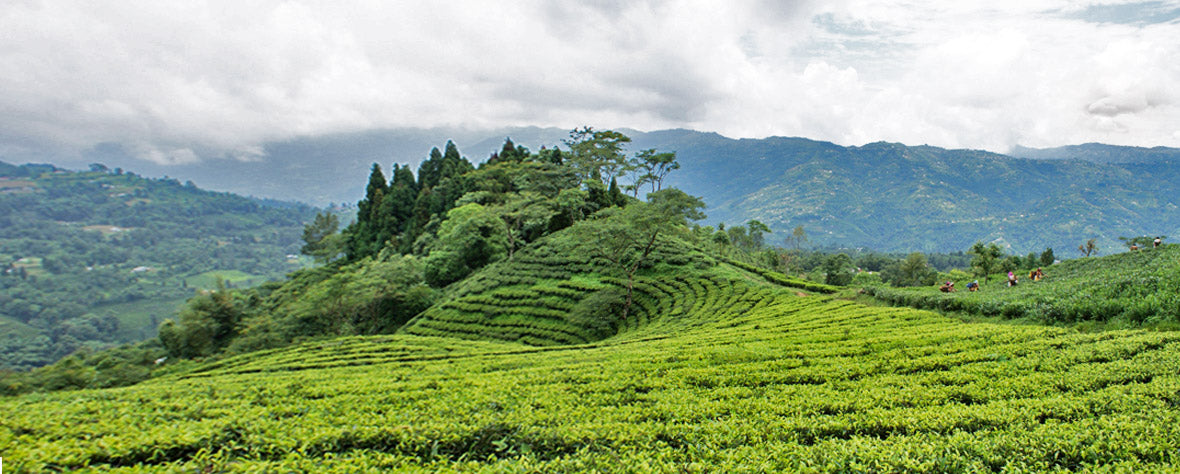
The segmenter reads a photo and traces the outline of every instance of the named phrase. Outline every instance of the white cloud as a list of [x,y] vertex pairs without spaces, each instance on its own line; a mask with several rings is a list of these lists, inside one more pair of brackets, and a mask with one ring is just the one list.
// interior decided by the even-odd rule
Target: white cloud
[[700,1],[365,2],[346,5],[327,1],[211,2],[43,2],[29,0],[0,8],[0,150],[83,150],[101,143],[118,143],[157,163],[180,163],[211,156],[258,160],[263,142],[299,136],[387,127],[457,125],[477,128],[511,125],[628,127],[646,129],[682,126],[740,136],[795,135],[852,144],[881,140],[1003,150],[1015,144],[1046,146],[1092,141],[1123,144],[1179,146],[1180,104],[1173,85],[1180,81],[1180,30],[1173,3],[1068,2],[1055,0],[980,2],[842,1],[838,2]]

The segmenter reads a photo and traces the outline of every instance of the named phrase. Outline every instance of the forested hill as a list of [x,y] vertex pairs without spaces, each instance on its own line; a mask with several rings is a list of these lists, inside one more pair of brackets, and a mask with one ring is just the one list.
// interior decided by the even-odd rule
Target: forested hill
[[[851,147],[797,138],[738,140],[690,131],[666,131],[635,138],[635,148],[657,147],[676,151],[684,170],[670,177],[670,183],[706,200],[711,221],[738,223],[757,218],[781,236],[801,225],[817,244],[899,251],[961,251],[977,241],[996,241],[1020,254],[1052,247],[1063,253],[1094,237],[1103,253],[1117,251],[1119,236],[1174,235],[1180,230],[1180,159],[1161,151],[1149,157],[1099,163],[1082,159],[1056,160],[1021,159],[989,152],[882,143]],[[1121,147],[1122,157],[1136,150]]]
[[169,317],[198,288],[210,288],[219,276],[232,285],[249,285],[280,277],[302,265],[287,256],[300,253],[302,224],[314,215],[314,208],[299,204],[271,202],[203,190],[173,179],[150,179],[97,165],[87,172],[68,171],[48,165],[13,165],[0,162],[0,369],[28,368],[50,363],[82,347],[97,347],[155,337],[155,324]]

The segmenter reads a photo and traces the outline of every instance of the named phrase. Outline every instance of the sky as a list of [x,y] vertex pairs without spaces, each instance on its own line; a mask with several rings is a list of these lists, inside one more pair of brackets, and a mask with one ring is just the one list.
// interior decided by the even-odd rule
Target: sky
[[1180,147],[1180,1],[1141,2],[1030,0],[946,1],[525,1],[194,1],[122,0],[117,2],[6,0],[0,8],[0,155],[79,154],[113,144],[155,164],[181,164],[213,159],[264,160],[264,144],[302,137],[402,127],[493,128],[519,126],[657,129],[687,128],[734,137],[798,136],[849,145],[886,141],[1006,152],[1014,146],[1047,147],[1094,142],[1122,145]]

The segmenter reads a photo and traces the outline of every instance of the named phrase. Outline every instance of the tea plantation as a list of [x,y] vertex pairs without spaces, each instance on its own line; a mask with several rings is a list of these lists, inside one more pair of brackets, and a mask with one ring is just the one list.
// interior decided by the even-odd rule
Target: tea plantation
[[295,472],[477,471],[500,472],[879,472],[1068,471],[1151,472],[1180,470],[1180,334],[1139,329],[1088,334],[1065,328],[965,323],[919,309],[864,306],[823,293],[824,287],[800,289],[787,277],[756,273],[691,252],[674,252],[679,260],[662,259],[634,282],[636,310],[607,327],[577,316],[595,293],[622,289],[623,280],[597,272],[595,263],[558,250],[534,251],[492,266],[454,288],[446,301],[427,311],[396,335],[342,338],[241,355],[126,388],[24,395],[0,400],[0,450],[6,472],[70,471]]
[[959,282],[960,290],[953,293],[940,293],[936,287],[916,288],[869,287],[865,289],[878,298],[893,304],[1009,318],[1025,318],[1044,323],[1074,323],[1095,321],[1130,326],[1151,325],[1173,327],[1180,322],[1180,245],[1170,244],[1158,248],[1121,253],[1108,256],[1073,259],[1044,268],[1047,277],[1036,283],[1019,274],[1019,284],[1008,288],[1006,276],[993,274],[990,280],[980,279],[981,289],[976,292],[965,291],[965,282]]

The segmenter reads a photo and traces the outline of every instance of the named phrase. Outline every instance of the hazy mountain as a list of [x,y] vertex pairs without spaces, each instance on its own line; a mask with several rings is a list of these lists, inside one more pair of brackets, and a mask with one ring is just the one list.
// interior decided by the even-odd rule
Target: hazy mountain
[[[709,205],[707,222],[736,224],[758,218],[780,234],[802,224],[817,245],[864,246],[885,250],[959,251],[977,240],[1002,242],[1022,253],[1050,246],[1065,252],[1087,238],[1099,238],[1105,252],[1117,249],[1117,237],[1146,234],[1178,234],[1180,223],[1176,189],[1180,182],[1180,149],[1144,148],[1089,144],[1047,149],[1017,148],[1011,156],[986,152],[884,143],[850,147],[801,138],[730,139],[717,134],[685,130],[623,131],[633,138],[629,152],[652,148],[677,152],[682,168],[671,175],[668,182],[704,199]],[[393,162],[417,165],[430,151],[452,139],[467,158],[478,163],[502,146],[505,137],[531,149],[557,145],[570,133],[565,129],[528,127],[481,131],[457,129],[398,129],[304,138],[265,145],[266,158],[252,162],[224,159],[174,166],[145,165],[112,146],[88,154],[87,160],[136,169],[149,176],[167,175],[215,190],[316,204],[355,203],[361,196],[370,165],[375,162],[388,169]]]
[[1164,161],[1172,161],[1180,159],[1180,149],[1164,147],[1147,148],[1109,145],[1096,143],[1086,143],[1088,144],[1065,146],[1045,149],[1027,148],[1019,146],[1015,147],[1010,154],[1015,157],[1034,159],[1059,160],[1079,160],[1100,163],[1150,163]]

